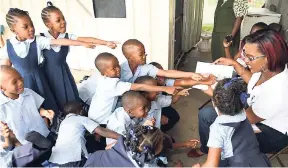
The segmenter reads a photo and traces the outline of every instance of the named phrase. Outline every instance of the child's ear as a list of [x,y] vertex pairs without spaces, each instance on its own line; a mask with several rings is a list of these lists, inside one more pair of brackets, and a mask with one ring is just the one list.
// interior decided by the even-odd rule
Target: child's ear
[[134,116],[134,112],[133,114],[132,110],[128,109],[127,111],[129,115],[130,116]]
[[13,28],[10,28],[10,31],[15,34],[17,34]]

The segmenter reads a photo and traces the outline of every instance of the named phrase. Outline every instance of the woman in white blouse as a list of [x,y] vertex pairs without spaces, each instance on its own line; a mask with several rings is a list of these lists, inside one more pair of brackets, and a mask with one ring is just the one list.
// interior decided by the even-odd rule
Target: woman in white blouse
[[[288,145],[288,104],[287,100],[288,96],[288,71],[287,67],[288,59],[288,48],[285,41],[281,35],[271,30],[261,30],[251,35],[247,36],[246,43],[243,49],[245,59],[244,60],[251,71],[247,70],[237,62],[233,60],[225,58],[220,58],[214,62],[218,64],[233,66],[236,71],[248,85],[247,91],[250,96],[247,100],[249,106],[246,110],[246,114],[251,124],[255,124],[258,128],[256,135],[261,152],[266,153],[277,152]],[[199,132],[202,145],[200,149],[188,152],[189,157],[196,157],[208,152],[206,144],[209,137],[209,127],[214,121],[217,116],[213,107],[203,108],[199,113]],[[212,95],[214,91],[210,88],[208,94]]]

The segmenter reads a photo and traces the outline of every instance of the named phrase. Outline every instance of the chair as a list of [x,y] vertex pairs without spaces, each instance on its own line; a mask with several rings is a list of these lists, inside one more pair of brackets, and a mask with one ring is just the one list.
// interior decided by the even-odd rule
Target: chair
[[269,158],[270,162],[271,161],[276,158],[279,163],[282,167],[285,167],[284,163],[283,163],[279,157],[280,154],[283,154],[288,151],[288,146],[287,146],[281,150],[280,151],[276,153],[271,155]]
[[212,99],[210,99],[208,100],[198,108],[200,110],[212,101]]

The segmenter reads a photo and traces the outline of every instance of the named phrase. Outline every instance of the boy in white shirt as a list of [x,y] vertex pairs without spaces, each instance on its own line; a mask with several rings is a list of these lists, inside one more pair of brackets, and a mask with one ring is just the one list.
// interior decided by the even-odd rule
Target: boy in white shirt
[[179,87],[172,87],[154,86],[143,84],[134,84],[127,82],[123,82],[119,80],[121,72],[119,63],[116,57],[109,53],[100,53],[95,60],[95,65],[101,74],[101,75],[98,79],[96,87],[96,92],[92,100],[88,114],[88,117],[100,124],[107,124],[108,118],[115,109],[117,103],[118,97],[127,91],[131,90],[146,91],[154,91],[165,92],[169,94],[174,94],[178,92]]
[[[144,97],[144,95],[139,92],[135,91],[128,91],[123,94],[123,95],[121,100],[124,107],[120,107],[115,110],[109,117],[107,125],[107,128],[116,132],[122,135],[126,135],[126,128],[131,124],[135,124],[141,121],[141,119],[147,117],[149,111],[151,107],[151,103],[148,99]],[[144,124],[149,125],[153,126],[155,121],[152,119]],[[107,137],[106,142],[108,145],[114,142],[116,141],[109,138],[108,139]]]
[[114,139],[118,139],[119,135],[113,131],[111,131],[105,128],[100,127],[98,123],[95,122],[87,117],[83,116],[87,112],[83,108],[83,104],[76,101],[72,101],[67,103],[64,107],[64,112],[66,115],[65,119],[61,123],[55,147],[52,149],[52,153],[49,161],[57,164],[61,167],[82,167],[85,163],[88,157],[88,153],[85,145],[86,143],[84,136],[86,130],[92,134],[96,133],[104,137],[112,138]]
[[1,86],[0,101],[0,121],[8,125],[8,126],[14,133],[17,138],[21,144],[26,144],[27,142],[24,137],[29,132],[34,131],[38,132],[45,137],[49,137],[48,136],[50,132],[48,129],[44,119],[48,122],[53,120],[54,114],[53,110],[46,110],[41,107],[44,99],[32,90],[25,88],[24,90],[24,84],[23,79],[17,71],[13,68],[2,64],[0,72],[0,82]]
[[[187,92],[191,89],[184,89],[173,96],[167,95],[160,95],[159,96],[160,92],[143,92],[143,93],[151,102],[151,110],[150,110],[146,119],[150,119],[154,117],[156,120],[156,124],[155,126],[159,128],[161,127],[161,123],[163,123],[162,110],[163,107],[167,107],[175,103],[179,100],[180,96],[185,96],[189,95],[189,92]],[[136,79],[135,83],[141,84],[145,84],[155,86],[157,85],[157,80],[150,76],[141,76]]]

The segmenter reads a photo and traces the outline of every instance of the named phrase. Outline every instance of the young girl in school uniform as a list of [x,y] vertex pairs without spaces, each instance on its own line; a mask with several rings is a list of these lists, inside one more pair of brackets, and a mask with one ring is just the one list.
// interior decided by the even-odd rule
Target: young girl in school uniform
[[[52,92],[56,97],[57,104],[58,104],[61,111],[63,110],[63,107],[67,102],[75,100],[79,101],[80,100],[76,84],[74,79],[71,73],[68,65],[66,61],[66,58],[69,52],[69,46],[52,46],[51,49],[47,49],[43,50],[43,55],[45,59],[44,69]],[[66,33],[66,21],[60,9],[55,6],[50,2],[48,2],[46,7],[42,10],[41,16],[44,23],[48,29],[48,31],[40,34],[45,37],[53,39],[58,39],[62,38],[76,40],[84,42],[92,43],[96,45],[104,45],[109,47],[113,49],[117,46],[115,42],[106,41],[90,37],[78,37],[72,34]]]
[[[218,116],[214,122],[210,127],[210,131],[208,143],[207,145],[209,148],[208,156],[206,161],[201,167],[221,167],[225,166],[230,167],[267,167],[271,166],[269,161],[265,154],[260,153],[258,143],[255,134],[249,121],[246,116],[244,109],[244,104],[246,103],[248,95],[247,94],[247,87],[244,81],[240,79],[236,78],[220,80],[214,89],[212,100]],[[200,167],[200,164],[194,166],[196,167]]]
[[31,89],[40,95],[45,98],[44,107],[53,110],[58,114],[58,107],[54,96],[49,87],[47,79],[41,66],[43,59],[41,52],[45,49],[50,49],[51,45],[81,45],[86,47],[93,48],[95,45],[86,43],[73,40],[65,39],[51,39],[35,35],[35,31],[33,23],[27,11],[22,10],[17,8],[10,8],[6,16],[6,20],[9,27],[16,36],[6,41],[8,42],[6,44],[2,50],[2,55],[5,59],[5,64],[9,65],[13,64],[16,69],[22,76],[24,80],[24,87]]
[[116,143],[111,149],[103,151],[97,151],[89,155],[88,159],[83,167],[157,167],[156,156],[167,146],[171,146],[170,141],[168,142],[164,137],[162,132],[158,128],[150,126],[144,126],[137,124],[135,125],[130,125],[127,129],[125,137],[121,136]]

